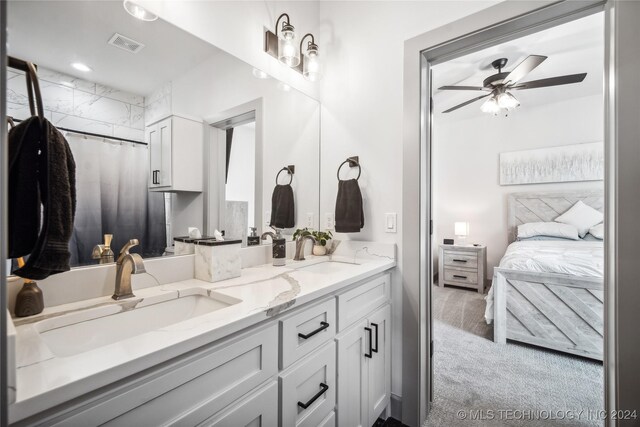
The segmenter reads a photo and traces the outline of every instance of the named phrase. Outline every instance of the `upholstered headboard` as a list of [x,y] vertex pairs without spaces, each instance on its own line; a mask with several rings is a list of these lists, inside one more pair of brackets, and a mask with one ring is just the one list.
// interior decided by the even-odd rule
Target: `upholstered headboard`
[[509,243],[515,242],[517,235],[517,226],[525,223],[534,222],[550,222],[560,215],[565,212],[579,200],[599,211],[604,213],[604,195],[602,190],[576,190],[564,192],[553,192],[545,193],[541,192],[529,193],[513,193],[508,196],[508,233]]

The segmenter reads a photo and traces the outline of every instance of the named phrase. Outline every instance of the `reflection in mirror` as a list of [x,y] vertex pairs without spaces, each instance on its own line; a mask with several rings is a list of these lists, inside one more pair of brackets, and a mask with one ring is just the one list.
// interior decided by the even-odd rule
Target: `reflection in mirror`
[[[249,229],[254,226],[259,234],[266,230],[272,208],[271,204],[277,173],[286,165],[297,166],[291,182],[294,193],[296,227],[319,226],[319,153],[320,103],[259,71],[234,57],[160,19],[149,22],[139,20],[126,13],[121,2],[65,1],[33,1],[8,3],[9,55],[37,64],[46,118],[62,131],[71,148],[76,164],[77,207],[73,234],[70,244],[72,267],[109,261],[129,239],[137,238],[141,244],[132,251],[149,258],[173,253],[174,237],[187,235],[195,227],[206,237],[220,229],[229,238],[240,238],[246,246]],[[9,68],[6,81],[8,115],[19,121],[30,117],[24,73]]]

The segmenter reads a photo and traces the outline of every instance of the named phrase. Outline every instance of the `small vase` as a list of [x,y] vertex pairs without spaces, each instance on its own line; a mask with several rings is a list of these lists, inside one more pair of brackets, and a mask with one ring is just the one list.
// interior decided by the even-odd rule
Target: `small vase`
[[322,256],[326,255],[327,251],[326,246],[318,245],[314,245],[313,248],[313,252],[312,250],[313,255],[318,256]]

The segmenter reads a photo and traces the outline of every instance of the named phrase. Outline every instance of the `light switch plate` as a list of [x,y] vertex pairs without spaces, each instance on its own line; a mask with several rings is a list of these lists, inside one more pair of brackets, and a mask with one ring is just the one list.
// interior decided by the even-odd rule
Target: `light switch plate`
[[388,233],[396,233],[397,231],[397,214],[395,213],[386,213],[385,216],[385,231]]
[[306,215],[306,223],[305,227],[311,228],[314,227],[314,215],[312,212],[308,212]]
[[326,213],[325,216],[325,224],[324,228],[327,230],[334,230],[335,228],[335,222],[334,213]]

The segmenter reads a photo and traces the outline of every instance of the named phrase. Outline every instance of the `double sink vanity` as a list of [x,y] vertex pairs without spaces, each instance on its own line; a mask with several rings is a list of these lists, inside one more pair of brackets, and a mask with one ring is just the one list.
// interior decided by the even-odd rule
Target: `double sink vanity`
[[[268,245],[241,249],[243,265],[261,264],[243,268],[240,277],[211,283],[193,279],[193,255],[145,260],[147,273],[132,276],[134,297],[116,301],[107,295],[76,301],[72,295],[58,297],[58,302],[71,301],[47,307],[41,314],[25,318],[14,318],[15,384],[16,398],[9,411],[12,425],[49,425],[80,426],[97,425],[148,426],[173,425],[242,426],[329,426],[372,425],[390,404],[390,269],[395,266],[395,246],[360,242],[344,242],[332,257],[307,257],[305,262],[288,259],[285,267],[268,265]],[[82,280],[92,276],[114,278],[100,270],[114,269],[114,265],[75,269],[66,274],[69,281]],[[174,281],[177,268],[185,277]],[[96,292],[106,293],[104,284],[96,287]],[[55,292],[54,284],[45,289],[45,294]]]

